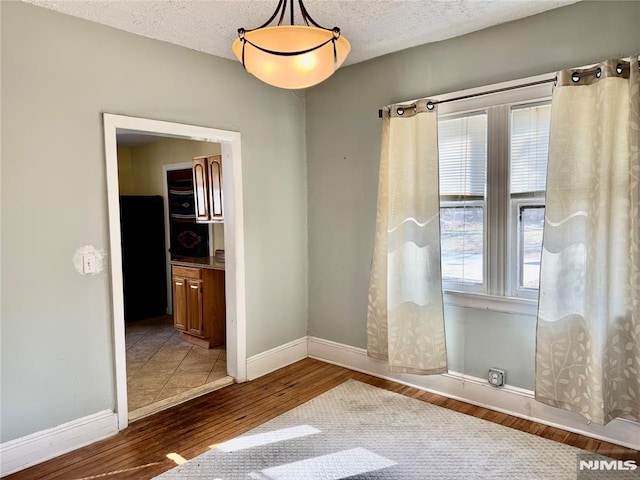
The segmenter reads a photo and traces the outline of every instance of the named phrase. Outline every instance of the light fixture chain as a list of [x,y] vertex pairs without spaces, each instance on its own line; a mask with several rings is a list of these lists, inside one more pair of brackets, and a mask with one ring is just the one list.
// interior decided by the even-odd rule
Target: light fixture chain
[[[286,10],[286,0],[279,0],[278,6],[276,8],[269,20],[259,27],[255,28],[257,29],[264,28],[268,26],[275,18],[280,11],[284,4]],[[280,18],[279,25],[280,25],[282,21],[282,18],[284,14],[284,8],[283,10]]]
[[[274,12],[267,22],[266,22],[260,26],[253,29],[244,29],[245,32],[249,32],[267,27],[273,22],[276,17],[280,14],[278,21],[277,26],[281,26],[284,20],[287,8],[287,0],[280,0]],[[318,28],[329,31],[335,31],[337,27],[332,28],[334,29],[327,28],[319,24],[311,17],[302,0],[298,0],[302,18],[305,24],[308,26],[312,25]],[[289,1],[291,25],[294,25],[294,0]]]
[[299,5],[303,19],[308,27],[310,21],[315,27],[320,28],[326,30],[333,30],[320,25],[316,22],[314,20],[310,15],[304,5],[302,0],[298,0]]

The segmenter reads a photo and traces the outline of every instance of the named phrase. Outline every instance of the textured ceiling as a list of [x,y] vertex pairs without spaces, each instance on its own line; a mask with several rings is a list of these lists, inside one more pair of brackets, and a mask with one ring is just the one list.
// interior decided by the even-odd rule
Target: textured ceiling
[[[351,64],[421,44],[443,40],[573,3],[579,0],[380,0],[370,1],[364,0],[305,0],[305,7],[316,22],[326,27],[338,26],[353,48],[344,65]],[[221,57],[235,59],[230,48],[239,27],[254,28],[264,23],[272,14],[277,4],[277,0],[241,0],[229,1],[207,0],[22,0],[33,4],[151,38],[165,41]]]

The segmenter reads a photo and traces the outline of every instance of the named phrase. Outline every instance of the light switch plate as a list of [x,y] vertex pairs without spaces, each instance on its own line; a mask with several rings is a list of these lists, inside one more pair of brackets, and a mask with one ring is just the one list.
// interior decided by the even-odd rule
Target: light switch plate
[[91,274],[96,273],[96,254],[82,254],[83,270],[83,274]]

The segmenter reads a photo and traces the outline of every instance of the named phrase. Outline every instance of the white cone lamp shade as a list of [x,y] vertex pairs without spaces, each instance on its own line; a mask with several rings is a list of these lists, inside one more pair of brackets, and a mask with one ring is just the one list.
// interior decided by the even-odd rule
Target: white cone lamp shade
[[[350,44],[344,37],[337,35],[332,31],[309,26],[284,25],[258,29],[245,33],[246,43],[240,37],[235,40],[232,46],[233,52],[244,65],[247,71],[264,82],[277,87],[288,89],[301,89],[315,85],[327,79],[342,65],[350,50]],[[286,55],[296,52],[307,52],[294,55]],[[279,54],[264,52],[268,50]]]

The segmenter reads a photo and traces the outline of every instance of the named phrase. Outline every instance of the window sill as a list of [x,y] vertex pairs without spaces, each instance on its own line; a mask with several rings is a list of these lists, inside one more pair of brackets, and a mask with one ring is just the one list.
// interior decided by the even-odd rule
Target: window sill
[[446,290],[444,292],[444,301],[445,305],[506,313],[533,316],[537,316],[537,300],[513,297],[495,296],[475,293]]

